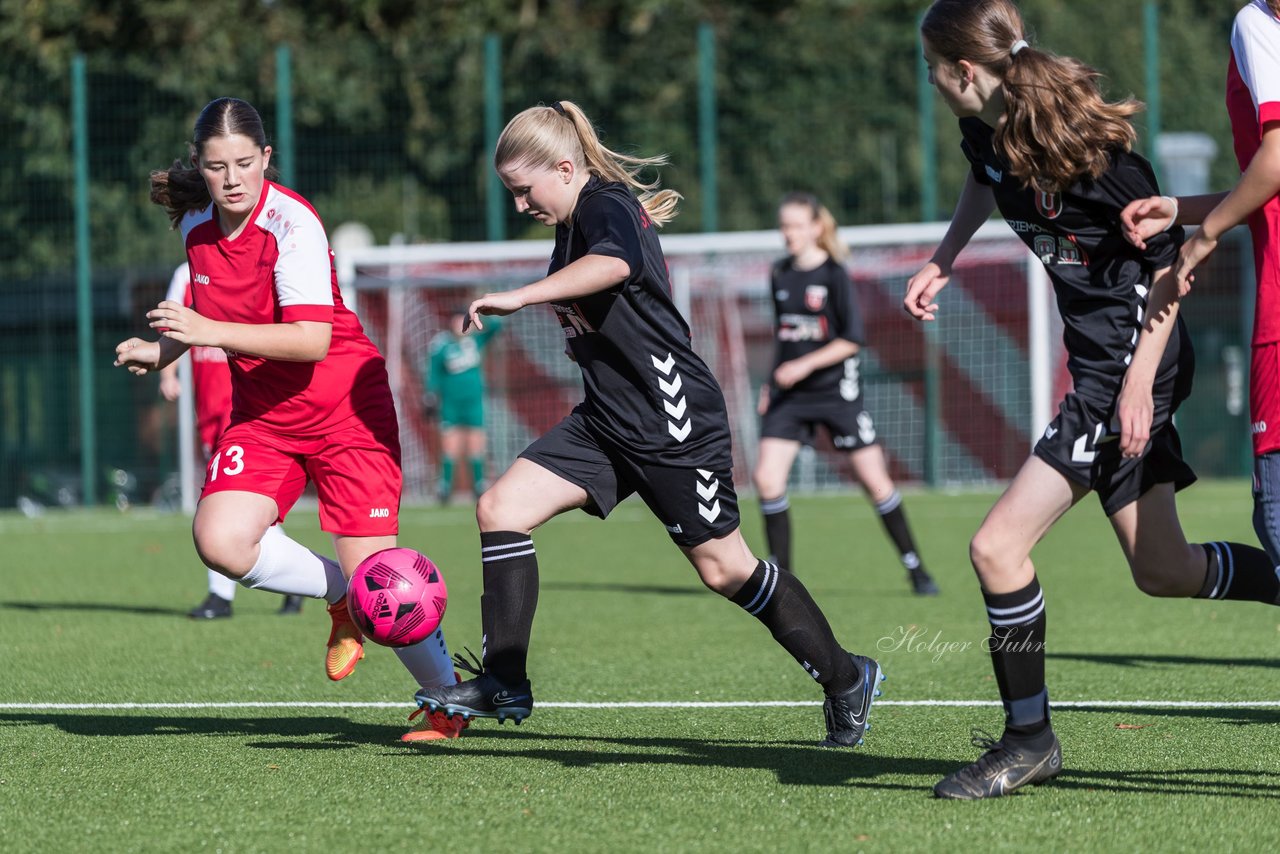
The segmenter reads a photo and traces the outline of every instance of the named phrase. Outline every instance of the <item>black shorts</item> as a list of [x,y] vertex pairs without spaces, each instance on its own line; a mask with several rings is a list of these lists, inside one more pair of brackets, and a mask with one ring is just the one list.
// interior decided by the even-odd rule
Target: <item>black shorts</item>
[[1067,395],[1060,406],[1060,411],[1035,446],[1033,453],[1072,481],[1097,492],[1105,514],[1111,516],[1140,497],[1157,484],[1172,483],[1178,491],[1195,482],[1196,474],[1183,459],[1179,437],[1171,417],[1189,390],[1189,383],[1168,382],[1157,385],[1153,392],[1153,419],[1148,447],[1140,457],[1125,459],[1119,450],[1119,426],[1111,416],[1073,392]]
[[[574,411],[522,452],[520,456],[583,488],[591,499],[583,510],[604,519],[623,499],[637,493],[666,528],[671,538],[679,546],[690,547],[730,534],[739,527],[740,519],[730,463],[713,469],[652,464],[604,440],[578,412]],[[725,447],[725,458],[730,459],[730,449]]]
[[831,399],[807,400],[784,395],[772,399],[762,420],[761,437],[784,439],[812,446],[817,425],[827,428],[835,448],[846,451],[855,451],[876,443],[876,430],[871,414],[863,408],[861,397],[848,401],[835,397]]

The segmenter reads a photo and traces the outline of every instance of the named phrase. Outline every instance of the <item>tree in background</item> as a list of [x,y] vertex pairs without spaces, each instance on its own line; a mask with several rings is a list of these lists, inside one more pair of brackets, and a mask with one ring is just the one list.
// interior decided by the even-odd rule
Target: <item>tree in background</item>
[[[915,95],[918,52],[912,38],[919,5],[898,0],[761,2],[523,2],[304,4],[296,0],[241,4],[233,38],[220,7],[191,0],[119,2],[19,4],[11,1],[0,21],[0,47],[9,59],[0,70],[0,88],[11,107],[0,120],[8,162],[20,165],[0,175],[0,190],[19,202],[0,213],[0,274],[21,276],[69,265],[71,151],[68,68],[77,50],[89,56],[95,265],[125,266],[153,260],[146,249],[166,225],[145,205],[144,163],[172,153],[173,128],[189,125],[188,104],[231,92],[257,100],[273,126],[276,44],[290,44],[294,52],[294,100],[300,188],[341,219],[364,220],[383,242],[396,232],[427,240],[484,238],[483,35],[501,36],[505,104],[522,104],[573,96],[620,139],[638,139],[673,158],[665,179],[689,198],[677,229],[700,229],[696,30],[701,21],[711,22],[717,35],[718,167],[722,229],[768,228],[777,197],[794,186],[822,189],[842,223],[917,220],[920,150]],[[1163,49],[1165,83],[1178,86],[1179,99],[1165,98],[1166,128],[1207,130],[1229,151],[1216,81],[1234,5],[1200,0],[1161,0]],[[1140,5],[1102,0],[1025,0],[1023,13],[1042,38],[1106,71],[1111,92],[1145,95]],[[962,177],[953,157],[940,157],[939,197],[951,196]],[[939,147],[957,144],[951,128],[939,118]],[[1231,164],[1224,155],[1215,166],[1214,181],[1228,181]]]

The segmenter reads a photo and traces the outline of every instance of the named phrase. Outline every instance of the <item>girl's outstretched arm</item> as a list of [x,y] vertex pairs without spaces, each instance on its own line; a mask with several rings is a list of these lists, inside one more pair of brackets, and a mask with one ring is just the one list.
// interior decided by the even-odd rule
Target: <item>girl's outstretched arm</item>
[[628,263],[620,258],[602,255],[586,255],[539,281],[514,290],[484,295],[470,304],[465,326],[475,325],[477,329],[485,329],[480,319],[482,315],[508,316],[526,306],[556,301],[569,301],[609,289],[625,281],[631,273]]
[[947,232],[930,261],[909,280],[904,303],[905,310],[918,320],[927,321],[934,320],[939,306],[933,301],[950,279],[952,264],[962,249],[995,208],[995,199],[990,187],[980,183],[970,173],[967,177]]
[[1180,293],[1185,293],[1194,269],[1212,254],[1224,233],[1247,219],[1249,215],[1280,194],[1280,122],[1268,122],[1265,127],[1261,144],[1238,183],[1204,218],[1201,228],[1184,243],[1174,270]]

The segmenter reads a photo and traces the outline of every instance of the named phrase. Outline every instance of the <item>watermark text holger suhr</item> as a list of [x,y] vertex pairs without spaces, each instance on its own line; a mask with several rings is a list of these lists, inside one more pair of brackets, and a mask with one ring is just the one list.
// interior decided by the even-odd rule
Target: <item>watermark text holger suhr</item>
[[949,655],[966,652],[976,648],[986,652],[998,651],[1011,652],[1028,652],[1045,649],[1043,641],[1033,641],[1023,638],[1013,638],[1015,627],[995,627],[992,634],[978,641],[966,640],[944,640],[941,630],[931,633],[924,626],[898,626],[893,632],[880,638],[876,645],[878,652],[904,652],[930,655],[933,662],[937,663]]

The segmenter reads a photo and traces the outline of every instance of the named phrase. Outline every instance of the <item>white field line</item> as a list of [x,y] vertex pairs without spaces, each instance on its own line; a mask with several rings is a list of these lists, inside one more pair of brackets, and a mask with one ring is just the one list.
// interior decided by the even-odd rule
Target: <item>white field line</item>
[[[398,709],[408,707],[409,703],[361,701],[246,701],[242,702],[220,702],[82,703],[0,703],[0,711],[77,711],[235,709]],[[716,709],[814,706],[821,705],[816,701],[634,701],[612,702],[552,702],[536,703],[539,709],[616,710],[623,709]],[[1216,701],[1133,700],[1078,700],[1051,703],[1055,709],[1088,708],[1119,709],[1168,708],[1210,709],[1280,708],[1280,700]],[[879,700],[876,706],[923,707],[1000,707],[999,701],[922,699],[918,700]]]

